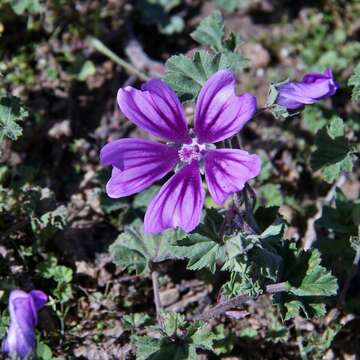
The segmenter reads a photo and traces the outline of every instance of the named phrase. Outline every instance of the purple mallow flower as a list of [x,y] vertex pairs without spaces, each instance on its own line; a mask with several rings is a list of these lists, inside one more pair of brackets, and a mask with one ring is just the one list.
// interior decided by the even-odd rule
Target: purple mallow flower
[[166,140],[167,144],[136,138],[131,138],[116,140],[104,146],[101,151],[101,163],[113,166],[112,175],[106,186],[107,194],[113,198],[128,196],[141,191],[163,177],[176,166],[179,170],[165,183],[149,205],[145,214],[144,229],[145,233],[159,233],[169,228],[179,227],[188,232],[192,231],[199,223],[205,196],[205,192],[202,186],[201,174],[203,169],[210,194],[216,203],[221,205],[230,194],[242,190],[248,180],[257,176],[260,171],[260,158],[240,149],[217,149],[214,144],[235,135],[249,121],[256,111],[256,98],[251,94],[235,95],[235,76],[231,71],[223,70],[214,74],[204,85],[198,97],[195,110],[194,130],[189,129],[181,103],[171,88],[160,80],[152,80],[143,85],[141,91],[131,87],[120,88],[117,97],[120,108],[124,115],[141,128],[151,134]]
[[35,333],[35,328],[37,324],[37,313],[44,305],[47,301],[47,295],[41,291],[37,290],[34,290],[29,293],[16,289],[11,292],[9,300],[10,326],[3,344],[2,351],[11,355],[16,355],[22,359],[23,359],[31,355],[35,349],[36,342]]
[[306,73],[301,82],[290,82],[277,86],[278,94],[276,101],[277,104],[289,109],[296,109],[308,104],[312,104],[324,98],[334,95],[340,85],[334,80],[331,69],[327,69],[323,74],[314,72]]

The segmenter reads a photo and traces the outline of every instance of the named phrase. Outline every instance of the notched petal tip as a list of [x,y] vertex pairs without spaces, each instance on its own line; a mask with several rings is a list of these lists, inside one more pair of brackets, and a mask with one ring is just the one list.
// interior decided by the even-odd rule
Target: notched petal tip
[[164,82],[158,79],[154,79],[142,85],[141,90],[136,89],[132,87],[127,87],[119,89],[117,95],[118,104],[122,113],[131,121],[144,130],[153,135],[168,140],[178,142],[191,142],[188,132],[187,124],[184,111],[179,99],[171,88]]
[[216,143],[232,136],[241,130],[244,125],[252,118],[256,111],[256,97],[248,93],[243,94],[238,96],[235,92],[236,79],[235,74],[228,70],[223,70],[216,73],[206,82],[201,90],[196,104],[195,115],[195,130],[199,143]]

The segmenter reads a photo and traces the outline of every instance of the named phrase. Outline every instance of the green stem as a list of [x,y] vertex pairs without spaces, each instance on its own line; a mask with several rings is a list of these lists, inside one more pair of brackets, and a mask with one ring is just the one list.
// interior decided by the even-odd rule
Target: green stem
[[85,41],[92,47],[98,51],[112,60],[127,71],[130,75],[136,75],[140,80],[147,81],[151,79],[145,74],[140,71],[132,65],[122,59],[111,50],[102,42],[97,38],[92,36],[88,36]]

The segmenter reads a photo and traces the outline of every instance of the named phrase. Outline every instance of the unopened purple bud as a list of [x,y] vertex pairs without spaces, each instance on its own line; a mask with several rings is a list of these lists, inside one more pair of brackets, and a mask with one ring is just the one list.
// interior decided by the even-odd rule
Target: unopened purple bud
[[7,335],[3,343],[2,351],[11,355],[15,355],[23,359],[30,356],[34,352],[36,345],[35,329],[37,324],[38,318],[37,313],[44,305],[48,299],[47,295],[41,291],[37,290],[34,290],[29,293],[16,289],[11,292],[9,300],[10,326],[8,330]]
[[331,69],[327,69],[324,74],[312,72],[306,74],[301,82],[290,82],[283,84],[277,86],[278,96],[276,100],[277,104],[288,109],[295,109],[303,107],[306,104],[313,104],[324,98],[334,95],[340,85],[334,80]]

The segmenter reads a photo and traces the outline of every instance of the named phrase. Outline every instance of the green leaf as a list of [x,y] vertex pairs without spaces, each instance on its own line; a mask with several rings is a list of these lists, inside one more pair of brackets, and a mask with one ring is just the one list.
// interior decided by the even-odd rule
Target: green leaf
[[17,140],[18,137],[22,135],[22,128],[18,123],[25,119],[28,115],[28,111],[21,105],[20,99],[14,96],[6,96],[0,98],[0,142],[3,141],[5,136],[13,140]]
[[270,341],[274,343],[284,342],[284,343],[288,341],[289,335],[289,331],[287,327],[285,327],[280,321],[279,322],[275,316],[271,315],[269,321],[268,319],[269,324],[267,333],[266,340]]
[[197,360],[196,349],[200,349],[213,350],[213,340],[222,337],[217,334],[211,332],[207,326],[202,321],[195,321],[189,324],[183,315],[164,312],[162,316],[165,322],[164,328],[159,332],[163,335],[159,338],[153,338],[146,336],[132,336],[131,341],[136,350],[136,359],[166,360],[170,359],[181,360]]
[[62,205],[53,210],[54,211],[49,211],[41,215],[40,217],[34,216],[31,217],[31,226],[34,233],[37,237],[41,239],[46,240],[50,238],[58,231],[64,229],[68,222],[68,212],[67,208],[63,205]]
[[210,46],[213,50],[218,51],[222,51],[223,49],[224,25],[223,19],[220,11],[214,11],[211,15],[202,20],[199,26],[190,35],[194,40],[201,44]]
[[322,214],[321,218],[316,221],[315,225],[324,227],[324,228],[332,230],[337,233],[343,237],[343,234],[349,235],[353,235],[357,233],[357,228],[353,221],[353,210],[356,204],[346,199],[340,189],[337,188],[335,194],[335,208],[327,205],[323,206]]
[[182,100],[192,100],[196,98],[201,88],[209,77],[220,69],[225,69],[230,67],[225,56],[219,53],[213,56],[203,50],[195,52],[192,59],[184,55],[176,55],[169,58],[165,64],[166,68],[165,80],[176,92]]
[[201,44],[208,46],[214,51],[214,56],[203,50],[197,51],[191,59],[183,55],[172,56],[166,63],[166,71],[165,80],[177,93],[182,100],[194,100],[197,96],[202,86],[209,77],[220,69],[231,69],[236,72],[241,71],[247,66],[247,60],[237,52],[240,42],[240,38],[235,34],[232,31],[226,39],[224,36],[224,26],[223,19],[219,11],[215,11],[201,22],[197,29],[191,33],[192,38]]
[[22,15],[25,11],[27,11],[34,14],[40,12],[41,10],[40,0],[10,0],[10,5],[15,13],[18,15]]
[[53,355],[51,349],[48,345],[41,341],[39,341],[37,342],[36,351],[36,356],[38,360],[51,360],[53,359]]
[[182,240],[177,242],[177,245],[172,247],[172,254],[178,258],[185,258],[189,259],[187,266],[187,269],[192,270],[199,270],[204,268],[208,268],[214,274],[216,269],[216,264],[218,260],[224,260],[224,245],[212,239],[197,233],[188,235],[188,237]]
[[260,189],[260,196],[263,197],[264,201],[263,202],[265,207],[281,206],[283,203],[283,197],[281,191],[280,185],[278,184],[274,184],[271,183],[263,185]]
[[71,282],[73,277],[73,270],[65,266],[56,266],[53,270],[52,276],[55,281],[59,283],[69,283]]
[[174,229],[168,230],[159,235],[145,235],[143,231],[143,226],[142,222],[137,220],[130,226],[126,227],[124,232],[120,235],[110,247],[109,250],[115,264],[126,268],[130,271],[134,271],[138,274],[144,274],[149,272],[149,266],[151,262],[160,262],[173,257],[171,251],[171,244],[175,243],[175,241],[182,238],[183,234],[180,230]]
[[125,331],[131,330],[135,330],[141,327],[143,327],[152,323],[151,319],[149,315],[145,313],[131,313],[129,314],[123,315],[122,319],[122,323]]
[[214,335],[212,347],[213,351],[218,355],[223,354],[227,354],[231,352],[234,346],[235,338],[234,334],[231,331],[225,332],[225,328],[223,324],[221,324],[212,329],[212,334]]
[[289,290],[287,293],[281,293],[275,294],[273,298],[275,303],[279,305],[282,315],[285,320],[298,316],[302,312],[307,318],[323,316],[326,311],[323,299],[326,296],[336,295],[338,288],[337,279],[326,269],[321,264],[320,252],[316,249],[306,251],[297,249],[294,243],[290,242],[284,242],[281,254],[285,262],[284,267],[284,274],[282,280],[287,282]]
[[152,338],[147,336],[137,336],[133,335],[135,336],[131,336],[131,342],[134,347],[135,347],[136,351],[136,359],[139,360],[145,360],[150,358],[150,356],[159,351],[161,347],[161,343],[159,339]]
[[244,8],[248,6],[249,4],[249,0],[212,0],[216,3],[215,4],[229,12],[234,12],[235,10]]
[[96,68],[93,62],[89,60],[86,60],[82,65],[77,75],[77,79],[80,81],[85,81],[88,77],[93,76],[96,72]]
[[160,186],[154,185],[136,195],[133,202],[133,207],[137,209],[146,209],[149,203],[159,191],[160,190]]
[[303,124],[304,128],[310,132],[310,133],[315,134],[322,128],[324,127],[327,122],[327,121],[324,117],[324,115],[320,107],[319,107],[315,105],[311,106],[306,106],[302,112],[302,116]]
[[156,24],[160,32],[167,35],[183,31],[185,25],[183,19],[179,16],[170,16],[170,11],[181,3],[181,0],[139,0],[136,2],[136,6],[140,13],[142,22],[147,25]]
[[353,87],[352,94],[352,100],[353,102],[357,102],[360,98],[360,62],[355,68],[353,73],[351,77],[350,77],[348,81],[348,85]]
[[42,262],[37,266],[37,270],[43,278],[48,279],[52,278],[58,283],[70,283],[73,277],[73,273],[72,269],[62,265],[57,265],[57,259],[53,256],[49,256],[46,260]]
[[295,286],[290,287],[289,292],[295,295],[300,296],[327,296],[336,295],[338,288],[337,279],[326,269],[321,265],[321,260],[320,253],[317,249],[313,249],[309,258],[307,266],[307,270],[305,275],[302,279],[300,283]]
[[355,150],[345,136],[345,131],[342,119],[338,117],[334,117],[326,128],[322,128],[316,135],[315,142],[317,148],[311,157],[311,165],[314,170],[322,169],[322,176],[324,180],[330,183],[336,179],[342,171],[351,171],[353,164],[353,158],[352,154]]
[[186,320],[184,315],[178,313],[172,312],[168,312],[162,311],[161,316],[163,320],[164,325],[163,326],[163,330],[167,336],[171,337],[175,335],[179,329],[183,328],[186,324]]
[[330,347],[335,337],[342,327],[339,323],[334,325],[328,326],[322,334],[315,332],[311,333],[306,339],[306,345],[304,346],[304,350],[307,354],[311,354],[311,358],[318,360],[324,359],[324,356],[326,352]]

